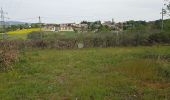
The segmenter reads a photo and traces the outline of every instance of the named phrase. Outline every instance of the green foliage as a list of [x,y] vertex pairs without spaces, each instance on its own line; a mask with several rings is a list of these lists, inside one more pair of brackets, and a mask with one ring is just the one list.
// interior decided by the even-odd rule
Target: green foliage
[[164,20],[164,31],[170,32],[170,20]]
[[40,28],[40,24],[36,23],[32,24],[31,23],[31,28]]
[[169,15],[170,13],[170,0],[164,0],[165,3],[164,4],[166,8],[164,9],[166,13],[165,14]]
[[31,28],[29,24],[27,23],[24,24],[15,25],[11,25],[6,28],[6,31],[13,31],[25,29],[30,29]]
[[[130,32],[140,31],[149,32],[147,31],[151,32],[155,32],[153,31],[158,30],[160,31],[161,30],[162,20],[150,21],[151,22],[139,21],[135,21],[131,20],[133,21],[126,21],[128,22],[124,23],[123,27],[124,31],[132,31]],[[164,31],[170,31],[169,28],[170,30],[170,20],[169,19],[165,19],[167,20],[164,20]]]
[[90,23],[89,26],[90,31],[94,31],[99,29],[102,25],[100,21],[97,21]]
[[147,26],[147,22],[143,21],[136,21],[130,20],[132,21],[127,21],[126,24],[125,22],[123,26],[125,27],[122,29],[127,30],[142,30],[146,28]]
[[[148,45],[152,45],[155,43],[160,43],[169,44],[169,33],[163,33],[163,34],[158,32],[152,33],[148,32],[144,30],[139,30],[137,31],[131,31],[121,32],[115,33],[117,32],[111,33],[113,32],[107,32],[89,33],[81,34],[77,33],[67,32],[61,32],[55,33],[57,32],[34,32],[28,35],[28,39],[33,40],[44,40],[44,42],[47,42],[48,40],[48,46],[50,47],[53,45],[59,45],[57,41],[60,41],[64,43],[63,45],[67,45],[65,43],[73,42],[69,45],[75,48],[75,44],[76,46],[78,42],[82,42],[85,46],[86,47],[107,47],[124,46],[133,46]],[[49,44],[52,43],[54,44]],[[56,43],[53,43],[54,42]]]

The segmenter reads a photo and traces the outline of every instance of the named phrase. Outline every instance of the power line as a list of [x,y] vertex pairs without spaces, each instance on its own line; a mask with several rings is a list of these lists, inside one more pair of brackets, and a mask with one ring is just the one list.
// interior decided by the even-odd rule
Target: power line
[[3,39],[6,39],[7,37],[6,28],[5,17],[6,19],[5,14],[6,14],[8,13],[4,12],[2,8],[1,8],[0,12],[1,16],[1,23],[3,35]]
[[1,8],[0,12],[1,16],[1,25],[3,29],[3,33],[4,32],[5,22],[4,12],[2,8]]
[[163,8],[162,9],[162,13],[161,11],[162,19],[161,17],[162,21],[161,28],[163,32],[164,29],[164,15],[166,14],[166,10]]
[[32,18],[9,18],[7,19],[18,20],[16,21],[23,20],[28,20],[26,21],[31,20],[36,20],[38,18],[36,17]]

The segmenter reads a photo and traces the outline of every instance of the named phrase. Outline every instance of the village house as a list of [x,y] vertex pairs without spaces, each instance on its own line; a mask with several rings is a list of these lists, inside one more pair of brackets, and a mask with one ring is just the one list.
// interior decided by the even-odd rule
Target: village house
[[124,23],[118,22],[120,23],[117,23],[115,24],[117,32],[118,31],[123,31]]
[[74,28],[75,23],[66,23],[64,24],[60,24],[58,28],[57,26],[58,31],[74,31],[73,26]]
[[46,31],[58,32],[67,31],[72,31],[70,32],[74,31],[74,28],[73,28],[75,24],[76,23],[68,23],[64,24],[48,24],[44,25],[45,32]]
[[88,28],[88,24],[83,24],[79,23],[81,24],[75,24],[74,26],[74,30],[77,32],[87,32]]
[[56,24],[45,24],[44,26],[44,30],[47,31],[52,31],[53,32],[58,31],[57,27],[59,26]]
[[113,18],[112,21],[106,21],[103,23],[102,24],[102,25],[107,26],[111,28],[114,28],[115,30],[116,26]]
[[106,21],[103,23],[102,24],[102,25],[107,26],[110,28],[114,29],[116,31],[123,31],[123,23],[115,23],[113,19],[111,20],[113,21]]

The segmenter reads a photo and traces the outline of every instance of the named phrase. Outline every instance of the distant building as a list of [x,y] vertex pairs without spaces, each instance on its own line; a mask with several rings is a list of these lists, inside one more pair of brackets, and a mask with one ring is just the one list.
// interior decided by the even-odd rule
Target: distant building
[[53,31],[51,32],[59,31],[57,29],[58,25],[56,24],[45,24],[44,26],[44,30],[47,31]]
[[57,30],[60,31],[74,31],[73,26],[74,28],[75,23],[67,23],[63,24],[60,24],[58,28],[57,26]]
[[106,21],[103,23],[102,24],[102,25],[107,26],[110,28],[115,29],[116,27],[114,20],[113,18],[112,21]]
[[83,24],[79,23],[81,24],[75,24],[74,27],[83,28],[81,27],[88,28],[88,24]]
[[58,32],[65,31],[74,31],[73,26],[76,24],[74,23],[68,23],[64,24],[58,24],[60,25],[54,24],[48,24],[44,25],[45,32],[46,31]]
[[124,23],[118,22],[120,23],[116,23],[115,26],[117,27],[115,27],[117,31],[123,31]]
[[79,23],[81,24],[75,24],[74,26],[74,30],[77,32],[87,32],[88,30],[88,24],[83,24]]
[[115,31],[123,31],[123,29],[124,23],[118,22],[120,23],[115,23],[113,18],[112,21],[106,21],[103,23],[101,24],[108,27]]

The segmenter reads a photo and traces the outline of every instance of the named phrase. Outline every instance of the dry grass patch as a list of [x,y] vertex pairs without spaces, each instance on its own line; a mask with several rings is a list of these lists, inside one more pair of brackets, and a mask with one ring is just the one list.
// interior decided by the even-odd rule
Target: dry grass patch
[[18,62],[18,56],[19,52],[16,50],[6,50],[8,49],[2,50],[1,48],[0,53],[0,70],[1,72],[8,71],[13,69],[13,65],[17,60]]
[[116,71],[117,71],[130,78],[131,79],[137,79],[139,82],[139,84],[145,87],[147,87],[155,89],[163,89],[170,88],[169,74],[170,74],[165,68],[167,68],[166,64],[162,64],[166,62],[160,61],[162,62],[159,62],[155,60],[147,59],[137,59],[139,60],[127,61],[122,63],[117,66],[119,67],[116,67]]

